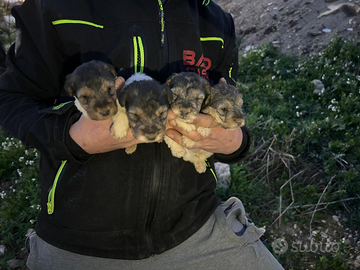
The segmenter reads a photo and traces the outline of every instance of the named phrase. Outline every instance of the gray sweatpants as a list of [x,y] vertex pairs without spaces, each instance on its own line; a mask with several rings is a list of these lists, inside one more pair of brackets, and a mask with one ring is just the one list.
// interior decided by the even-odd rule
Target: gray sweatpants
[[140,270],[220,270],[224,269],[229,270],[235,269],[258,270],[263,270],[283,269],[282,267],[258,238],[264,233],[264,229],[258,228],[245,217],[245,211],[242,203],[236,198],[231,198],[219,206],[202,228],[191,237],[176,247],[156,256],[141,260],[123,260],[100,258],[76,254],[55,247],[45,242],[35,234],[30,239],[30,253],[28,258],[27,265],[31,270],[97,270],[101,269],[112,270],[129,270],[133,269]]

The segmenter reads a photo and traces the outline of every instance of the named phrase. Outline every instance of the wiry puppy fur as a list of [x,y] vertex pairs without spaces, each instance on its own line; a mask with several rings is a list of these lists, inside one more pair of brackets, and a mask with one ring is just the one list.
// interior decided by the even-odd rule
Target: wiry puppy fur
[[[168,88],[144,74],[135,74],[127,80],[127,83],[121,91],[118,97],[120,103],[122,107],[125,107],[129,122],[130,127],[135,138],[141,141],[149,143],[154,142],[161,142],[165,135],[169,104],[172,98],[172,93]],[[136,145],[134,145],[127,153],[133,153],[136,149]]]
[[65,86],[64,86],[70,95],[75,97],[75,104],[80,111],[87,117],[93,120],[103,120],[113,117],[117,112],[115,81],[116,72],[113,66],[103,62],[95,60],[79,65],[71,74],[66,76]]
[[70,95],[75,97],[75,104],[79,110],[87,117],[93,120],[101,120],[112,119],[113,123],[110,131],[113,136],[118,139],[121,139],[126,137],[129,126],[128,120],[124,108],[121,107],[117,99],[115,84],[116,72],[113,66],[98,60],[94,60],[83,64],[76,68],[73,73],[70,74],[66,77],[65,88],[69,93]]
[[[173,99],[170,105],[170,109],[178,116],[175,120],[177,125],[186,131],[190,132],[196,129],[195,125],[190,124],[199,114],[202,105],[204,101],[210,94],[210,86],[207,80],[194,73],[181,72],[181,73],[174,74],[167,79],[166,84],[171,90],[173,94]],[[165,137],[165,141],[171,150],[173,156],[180,158],[184,156],[187,150],[166,136]],[[183,135],[182,139],[184,144],[187,145],[194,143]]]
[[[214,119],[223,129],[236,130],[245,125],[245,121],[244,114],[242,110],[243,100],[241,95],[236,87],[224,83],[220,83],[211,87],[210,96],[204,103],[200,113],[210,114]],[[183,159],[194,163],[195,168],[199,173],[206,172],[206,164],[205,160],[213,154],[213,153],[205,151],[201,149],[195,149],[191,150],[187,149]],[[197,127],[196,131],[203,136],[208,136],[210,133],[210,128]]]
[[211,115],[219,125],[225,129],[235,130],[245,125],[245,121],[244,114],[242,110],[243,101],[242,96],[239,91],[236,87],[228,84],[222,83],[214,85],[211,89],[210,98],[207,99],[202,108],[200,112]]

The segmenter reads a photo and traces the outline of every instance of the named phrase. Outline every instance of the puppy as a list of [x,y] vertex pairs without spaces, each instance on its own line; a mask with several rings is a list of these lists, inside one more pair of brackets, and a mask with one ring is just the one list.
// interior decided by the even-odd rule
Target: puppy
[[85,116],[93,120],[101,120],[112,119],[113,123],[110,131],[113,136],[118,139],[121,139],[126,137],[129,124],[125,111],[120,105],[117,98],[115,86],[115,80],[117,75],[115,69],[112,65],[97,60],[93,60],[79,66],[70,74],[66,77],[65,88],[71,96],[75,97],[75,105]]
[[93,120],[102,120],[109,119],[117,113],[116,94],[115,84],[116,72],[113,66],[103,62],[95,60],[79,65],[71,74],[66,76],[65,84],[65,88],[71,96],[75,97],[75,104],[79,111],[80,111],[87,117]]
[[[150,77],[144,74],[137,73],[130,77],[126,82],[124,87],[119,94],[118,98],[121,106],[125,108],[128,118],[130,127],[135,138],[146,143],[157,142],[161,142],[165,135],[169,104],[172,99],[172,93],[169,88],[161,84]],[[127,151],[128,155],[136,150],[136,145],[134,145]]]
[[[245,121],[244,114],[242,110],[243,101],[242,96],[239,91],[236,87],[228,84],[222,83],[218,83],[212,87],[210,93],[210,97],[206,100],[200,112],[211,115],[219,125],[225,129],[235,130],[245,125]],[[205,134],[210,132],[203,128],[199,133]]]
[[[173,94],[173,99],[170,105],[170,109],[178,116],[175,120],[177,125],[186,131],[190,132],[196,129],[195,125],[190,124],[198,115],[204,100],[210,95],[210,86],[207,80],[194,73],[181,72],[181,73],[174,74],[167,79],[166,84],[171,90]],[[171,150],[173,156],[180,158],[184,156],[187,150],[166,136],[165,137],[165,141]],[[189,147],[193,146],[193,142],[183,135],[182,140],[185,145]]]

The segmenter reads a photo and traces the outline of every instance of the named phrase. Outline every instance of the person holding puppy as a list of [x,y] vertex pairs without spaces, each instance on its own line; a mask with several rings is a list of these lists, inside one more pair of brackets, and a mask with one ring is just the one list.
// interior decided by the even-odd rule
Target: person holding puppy
[[[63,88],[65,77],[81,64],[93,60],[100,60],[115,66],[117,73],[116,88],[120,91],[126,79],[136,72],[144,73],[163,84],[171,74],[185,71],[198,73],[213,85],[219,82],[235,84],[238,61],[234,26],[231,16],[210,0],[177,1],[123,0],[118,1],[26,0],[23,5],[12,9],[18,26],[16,43],[8,51],[6,71],[0,77],[0,124],[28,147],[35,147],[41,152],[40,173],[42,188],[41,207],[36,226],[36,234],[29,238],[30,252],[27,265],[30,269],[217,269],[283,269],[258,238],[264,233],[245,217],[245,211],[240,201],[234,197],[223,203],[214,193],[216,182],[212,171],[214,159],[229,163],[236,162],[244,156],[249,146],[249,134],[245,127],[235,130],[222,129],[209,115],[199,115],[192,124],[212,128],[209,137],[202,137],[196,131],[188,133],[173,125],[175,115],[169,113],[167,135],[179,144],[183,135],[196,142],[194,147],[215,153],[209,160],[209,168],[202,174],[197,173],[191,163],[174,157],[165,143],[142,143],[134,138],[130,130],[126,138],[119,140],[113,138],[109,131],[112,120],[94,121],[81,115]],[[137,150],[131,155],[126,154],[124,149],[137,143]]]

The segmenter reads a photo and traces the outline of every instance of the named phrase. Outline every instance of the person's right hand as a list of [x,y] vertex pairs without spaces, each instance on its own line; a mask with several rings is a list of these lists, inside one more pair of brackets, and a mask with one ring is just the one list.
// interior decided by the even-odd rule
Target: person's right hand
[[[103,153],[119,149],[126,148],[132,145],[137,144],[142,142],[134,138],[130,127],[126,138],[119,140],[114,138],[110,133],[110,128],[112,123],[111,119],[100,121],[92,120],[82,115],[77,122],[72,125],[69,132],[73,140],[86,152],[90,154]],[[124,85],[125,81],[123,77],[118,77],[115,82],[116,89],[119,91]]]

